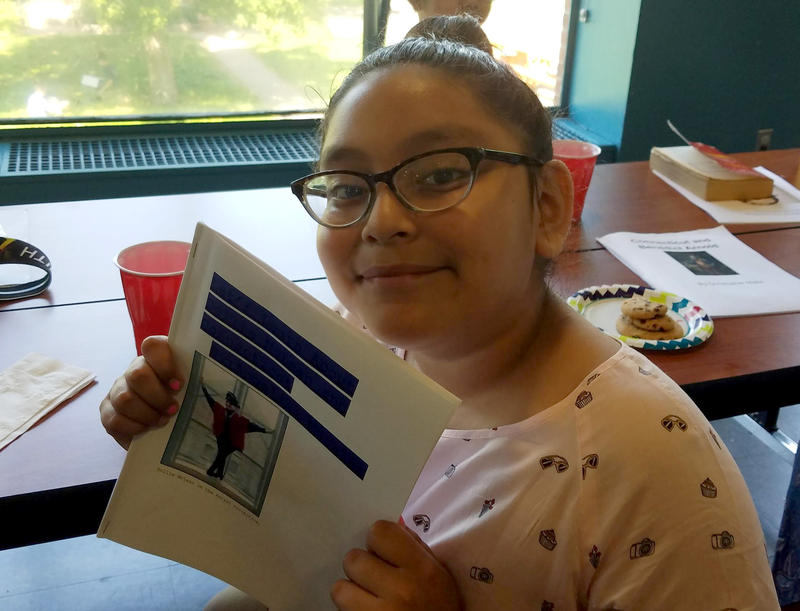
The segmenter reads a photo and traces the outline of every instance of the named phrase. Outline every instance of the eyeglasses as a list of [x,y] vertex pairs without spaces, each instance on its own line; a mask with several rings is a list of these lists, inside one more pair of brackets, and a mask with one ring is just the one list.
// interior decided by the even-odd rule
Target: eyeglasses
[[418,213],[439,212],[455,206],[468,197],[476,178],[478,165],[484,160],[498,161],[514,165],[542,166],[545,162],[531,156],[476,147],[465,147],[436,150],[414,156],[383,173],[369,174],[345,170],[330,170],[315,173],[291,182],[291,188],[311,217],[320,224],[329,228],[343,228],[357,223],[368,216],[375,202],[378,183],[385,183],[404,207]]

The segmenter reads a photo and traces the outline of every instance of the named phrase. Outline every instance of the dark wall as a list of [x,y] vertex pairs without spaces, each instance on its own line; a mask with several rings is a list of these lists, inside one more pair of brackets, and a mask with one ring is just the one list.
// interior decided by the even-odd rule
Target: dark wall
[[[647,159],[651,146],[677,145],[681,142],[666,128],[666,119],[671,119],[688,138],[712,144],[726,152],[756,150],[756,131],[763,128],[773,128],[771,148],[800,147],[800,2],[781,0],[707,0],[608,0],[618,11],[615,20],[599,20],[580,25],[595,27],[589,36],[589,27],[577,29],[575,79],[585,75],[580,66],[593,65],[597,71],[598,57],[605,57],[607,65],[593,79],[600,92],[609,88],[599,83],[618,82],[620,74],[630,74],[627,88],[617,84],[612,94],[618,96],[613,102],[586,91],[592,82],[574,87],[575,96],[571,102],[572,112],[591,128],[593,120],[600,120],[599,130],[620,132],[618,160],[623,161]],[[634,21],[637,27],[631,58],[621,53],[612,54],[601,46],[603,40],[628,39]],[[601,110],[614,107],[621,108],[609,122]]]

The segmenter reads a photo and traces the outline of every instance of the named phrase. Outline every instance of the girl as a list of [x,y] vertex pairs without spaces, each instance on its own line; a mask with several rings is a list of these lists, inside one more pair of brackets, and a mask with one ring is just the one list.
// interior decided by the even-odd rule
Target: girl
[[[370,530],[364,549],[351,550],[343,560],[344,579],[332,585],[331,596],[338,609],[530,609],[534,610],[597,609],[776,609],[777,605],[757,516],[739,471],[709,424],[680,388],[640,354],[598,331],[546,288],[547,263],[559,254],[570,226],[572,191],[568,169],[552,159],[550,119],[533,92],[509,69],[495,60],[475,18],[440,17],[425,23],[421,35],[374,52],[353,70],[331,101],[323,126],[319,172],[294,182],[292,188],[318,224],[318,253],[345,315],[463,400],[418,480],[399,523],[378,520]],[[126,447],[132,436],[166,421],[177,409],[171,394],[181,385],[164,338],[149,338],[125,375],[117,381],[101,406],[103,425]]]

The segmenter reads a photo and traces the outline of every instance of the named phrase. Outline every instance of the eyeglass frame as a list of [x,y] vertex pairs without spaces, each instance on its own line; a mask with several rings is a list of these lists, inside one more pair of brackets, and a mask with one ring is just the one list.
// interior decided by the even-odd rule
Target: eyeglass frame
[[[477,176],[477,169],[480,162],[485,160],[498,161],[514,165],[522,164],[531,167],[542,167],[547,163],[538,158],[522,154],[479,147],[454,147],[452,148],[438,149],[415,155],[405,160],[388,170],[373,174],[357,172],[358,171],[333,169],[313,173],[292,181],[290,187],[293,193],[300,201],[306,211],[314,221],[323,226],[332,229],[345,228],[357,224],[370,215],[377,197],[377,183],[385,183],[403,207],[416,213],[429,214],[445,211],[463,202],[470,194]],[[449,206],[434,210],[429,210],[415,206],[406,200],[393,183],[394,176],[405,166],[422,158],[443,153],[458,153],[464,155],[470,163],[470,181],[462,198]],[[305,197],[304,186],[309,180],[323,176],[341,174],[356,176],[364,180],[370,189],[370,197],[362,214],[354,220],[342,225],[332,225],[321,220],[312,210]]]

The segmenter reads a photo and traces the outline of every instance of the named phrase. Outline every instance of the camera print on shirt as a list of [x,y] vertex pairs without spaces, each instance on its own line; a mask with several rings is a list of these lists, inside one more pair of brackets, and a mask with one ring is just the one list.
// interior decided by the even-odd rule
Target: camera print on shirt
[[470,577],[475,580],[487,584],[492,584],[494,581],[494,575],[488,568],[484,567],[473,566],[470,570]]
[[642,540],[631,545],[630,550],[630,559],[633,560],[653,555],[655,552],[655,541],[645,536]]
[[733,535],[728,530],[723,530],[722,532],[713,534],[711,536],[711,544],[713,549],[720,550],[733,549],[735,546],[735,540]]

